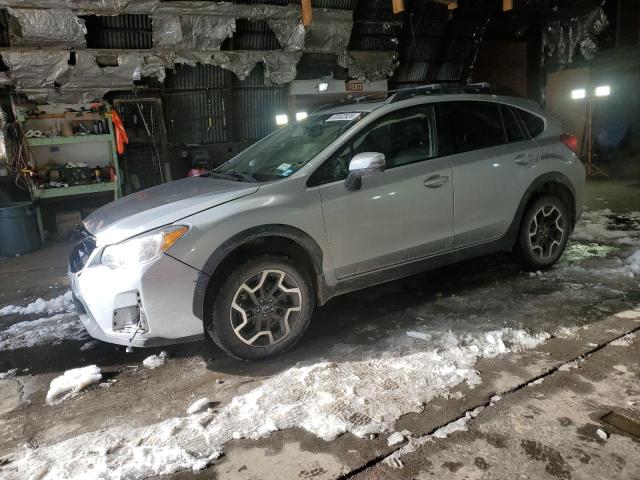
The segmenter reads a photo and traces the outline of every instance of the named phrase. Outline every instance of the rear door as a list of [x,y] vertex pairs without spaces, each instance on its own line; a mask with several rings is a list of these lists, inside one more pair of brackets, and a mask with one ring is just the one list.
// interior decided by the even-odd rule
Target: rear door
[[[450,249],[453,241],[453,193],[451,164],[448,158],[437,158],[435,115],[433,105],[423,105],[393,112],[379,119],[343,147],[311,176],[309,185],[319,187],[326,230],[337,277],[343,278],[410,261]],[[362,187],[356,191],[347,191],[344,184],[351,158],[360,152],[379,152],[385,154],[386,172],[362,178]]]
[[493,102],[470,100],[439,103],[439,143],[441,152],[450,154],[455,188],[454,197],[454,248],[477,244],[500,238],[507,232],[523,193],[535,176],[539,160],[539,149],[522,128],[511,107]]

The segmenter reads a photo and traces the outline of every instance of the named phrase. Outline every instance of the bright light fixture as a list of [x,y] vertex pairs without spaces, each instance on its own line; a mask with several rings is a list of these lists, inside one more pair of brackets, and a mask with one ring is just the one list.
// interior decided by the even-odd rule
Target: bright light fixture
[[611,91],[611,89],[609,85],[602,85],[604,86],[600,86],[596,87],[595,92],[595,96],[600,97],[605,97],[610,95]]
[[321,92],[325,92],[328,90],[329,84],[326,80],[321,80],[318,84],[318,91]]
[[306,111],[301,111],[303,112],[297,112],[296,115],[296,119],[297,121],[301,121],[307,118],[308,115]]
[[571,98],[575,100],[582,99],[586,98],[586,89],[582,88],[578,89],[575,89],[571,91]]
[[275,119],[278,126],[286,125],[289,122],[288,115],[284,114],[279,114],[281,115],[276,115]]

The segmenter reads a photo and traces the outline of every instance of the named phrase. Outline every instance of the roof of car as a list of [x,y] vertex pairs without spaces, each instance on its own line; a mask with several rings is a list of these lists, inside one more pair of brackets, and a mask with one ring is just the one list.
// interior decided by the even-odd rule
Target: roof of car
[[[531,110],[539,111],[540,107],[537,103],[529,99],[512,95],[496,95],[496,91],[492,91],[490,84],[457,85],[426,85],[421,87],[391,91],[377,94],[367,97],[362,97],[349,103],[329,105],[318,109],[315,113],[327,114],[353,112],[371,112],[383,106],[408,100],[419,99],[427,103],[433,101],[460,100],[479,100],[503,102]],[[411,102],[415,104],[423,102]]]

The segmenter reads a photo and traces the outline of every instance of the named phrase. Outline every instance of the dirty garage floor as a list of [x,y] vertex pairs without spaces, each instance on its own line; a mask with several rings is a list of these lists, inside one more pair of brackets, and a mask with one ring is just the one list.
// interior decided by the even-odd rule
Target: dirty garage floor
[[[127,352],[105,343],[81,352],[85,339],[0,351],[0,373],[16,367],[22,371],[12,379],[0,380],[0,465],[9,475],[21,473],[11,469],[22,449],[36,451],[82,434],[126,426],[141,427],[182,415],[194,400],[206,396],[213,401],[214,412],[289,371],[294,365],[339,364],[343,373],[346,365],[371,362],[363,352],[401,352],[405,345],[391,344],[389,339],[405,336],[408,350],[420,341],[406,337],[405,331],[450,332],[457,337],[505,328],[552,336],[533,348],[480,359],[474,364],[482,383],[460,382],[430,400],[421,411],[407,412],[385,433],[358,437],[348,432],[328,442],[296,425],[255,439],[236,439],[224,444],[224,453],[203,471],[182,470],[170,478],[361,478],[640,478],[640,440],[631,433],[603,422],[602,417],[613,411],[630,421],[640,421],[640,357],[637,337],[623,336],[640,328],[639,280],[625,260],[640,248],[640,226],[635,211],[640,211],[640,199],[623,183],[610,186],[600,184],[590,186],[589,207],[598,213],[582,222],[606,221],[607,231],[583,225],[559,266],[541,274],[524,273],[510,255],[502,254],[459,264],[338,298],[317,312],[302,345],[284,357],[258,364],[238,363],[205,342],[167,347],[168,363],[154,371],[142,367],[142,359],[160,350]],[[0,260],[0,305],[25,305],[38,297],[50,298],[66,292],[65,263],[70,246],[67,241],[26,256]],[[93,387],[58,405],[45,405],[49,382],[66,370],[92,364],[100,366],[104,380],[113,380],[110,388]],[[431,434],[481,408],[466,425],[446,438],[434,438]],[[43,315],[7,315],[0,318],[0,333],[15,323],[37,319]],[[387,437],[393,431],[405,431],[404,441],[389,447]],[[388,391],[373,392],[384,408]]]

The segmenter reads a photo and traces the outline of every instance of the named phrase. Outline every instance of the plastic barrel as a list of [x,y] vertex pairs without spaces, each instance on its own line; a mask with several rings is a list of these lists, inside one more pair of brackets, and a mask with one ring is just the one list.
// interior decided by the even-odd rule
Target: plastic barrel
[[0,256],[13,256],[31,252],[39,248],[40,244],[37,222],[37,218],[35,209],[32,202],[0,203]]

